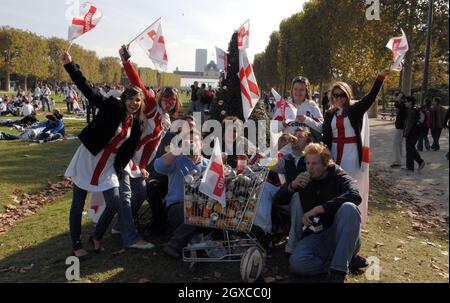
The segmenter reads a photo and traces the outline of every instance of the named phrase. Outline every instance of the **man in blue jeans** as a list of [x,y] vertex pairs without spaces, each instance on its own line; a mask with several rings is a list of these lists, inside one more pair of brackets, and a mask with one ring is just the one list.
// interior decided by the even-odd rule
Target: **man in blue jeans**
[[[361,219],[360,212],[357,206],[362,202],[358,191],[356,183],[345,171],[333,162],[330,151],[321,143],[311,143],[304,150],[307,172],[302,173],[288,186],[293,190],[298,190],[304,215],[298,230],[297,234],[302,234],[301,239],[294,248],[290,260],[290,268],[294,273],[305,276],[328,273],[329,282],[336,282],[343,283],[350,268],[361,268],[368,265],[364,258],[357,256],[360,246],[360,227]],[[319,218],[319,223],[312,223]]]
[[196,226],[184,224],[184,177],[191,174],[196,170],[199,175],[208,165],[209,161],[201,156],[202,146],[202,141],[201,134],[195,131],[185,134],[183,130],[183,134],[179,135],[183,142],[189,143],[190,147],[188,152],[184,151],[178,155],[173,151],[173,144],[170,151],[161,157],[155,160],[154,167],[156,171],[160,174],[168,176],[168,191],[165,201],[165,206],[169,223],[173,230],[173,234],[170,240],[165,246],[163,250],[166,254],[173,258],[177,259],[181,258],[181,251],[198,231]]

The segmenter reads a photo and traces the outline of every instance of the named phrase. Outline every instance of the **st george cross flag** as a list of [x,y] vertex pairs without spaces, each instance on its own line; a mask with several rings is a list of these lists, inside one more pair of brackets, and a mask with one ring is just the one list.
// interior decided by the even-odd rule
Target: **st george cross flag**
[[249,34],[250,22],[248,19],[238,30],[238,38],[237,36],[238,42],[238,49],[245,49],[249,48]]
[[400,37],[395,37],[390,39],[386,46],[388,48],[392,50],[394,63],[391,68],[392,70],[397,71],[401,71],[402,69],[402,62],[409,48],[408,42],[405,34],[403,30],[401,30],[402,32],[402,36]]
[[228,63],[227,53],[223,50],[217,47],[216,48],[216,54],[217,68],[224,71],[226,76]]
[[249,62],[245,48],[239,51],[239,73],[241,93],[242,98],[243,110],[243,115],[246,121],[249,118],[255,106],[260,98],[260,91],[255,77],[253,71],[251,64]]
[[362,143],[363,147],[363,154],[362,161],[359,173],[357,177],[358,187],[360,195],[361,195],[362,201],[359,207],[361,214],[361,220],[363,225],[367,223],[368,213],[368,207],[369,185],[369,173],[370,151],[370,133],[369,122],[367,112],[363,119],[363,124],[361,134]]
[[216,136],[214,143],[214,148],[210,158],[209,164],[204,174],[199,187],[199,191],[211,198],[219,202],[224,209],[226,206],[226,199],[225,201],[226,193],[225,183],[224,168],[222,158],[221,147],[219,139]]
[[79,11],[79,15],[73,17],[71,24],[68,31],[68,40],[72,41],[76,38],[82,35],[96,26],[102,17],[102,13],[95,6],[88,2],[81,4]]
[[281,97],[278,93],[273,87],[271,91],[275,99],[277,107],[277,109],[274,115],[273,120],[283,121],[287,123],[291,122],[296,120],[297,114],[297,107],[291,103],[287,100]]
[[147,55],[152,61],[154,64],[156,69],[160,71],[166,71],[168,67],[168,57],[165,44],[165,37],[163,33],[161,19],[159,19],[151,25],[141,34],[135,39],[131,42],[135,41],[143,48]]

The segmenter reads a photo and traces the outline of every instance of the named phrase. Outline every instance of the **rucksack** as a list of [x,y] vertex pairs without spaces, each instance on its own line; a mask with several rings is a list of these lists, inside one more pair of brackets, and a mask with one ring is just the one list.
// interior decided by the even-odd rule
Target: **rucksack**
[[420,129],[425,129],[426,127],[426,114],[420,109],[415,108],[418,113],[417,127]]
[[423,122],[425,127],[430,128],[431,126],[431,111],[424,107],[421,107],[420,109],[420,113],[424,115],[424,120]]

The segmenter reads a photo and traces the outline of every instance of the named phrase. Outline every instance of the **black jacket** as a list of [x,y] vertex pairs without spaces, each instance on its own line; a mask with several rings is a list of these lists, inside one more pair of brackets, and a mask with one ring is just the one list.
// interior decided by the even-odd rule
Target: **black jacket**
[[307,186],[298,190],[304,214],[317,206],[323,206],[325,213],[318,216],[322,222],[325,229],[333,224],[334,217],[341,205],[347,202],[351,202],[358,206],[361,203],[362,199],[359,193],[356,183],[353,178],[337,165],[334,165],[328,169],[328,174],[326,178],[319,180],[311,180]]
[[300,158],[296,167],[294,158],[290,153],[282,158],[284,161],[284,167],[286,179],[286,183],[280,187],[280,188],[276,193],[273,198],[273,203],[281,205],[285,205],[290,203],[292,196],[295,192],[290,192],[288,189],[289,184],[301,173],[306,171],[305,157]]
[[[359,101],[349,106],[345,114],[349,117],[350,122],[355,132],[357,138],[357,142],[359,159],[359,165],[362,161],[362,143],[361,134],[364,114],[366,113],[375,101],[379,91],[380,90],[384,80],[385,79],[379,76],[374,83],[370,92]],[[330,110],[325,113],[324,121],[322,131],[323,129],[323,141],[331,151],[332,145],[332,128],[331,124],[334,117],[338,109],[335,108]]]
[[[117,129],[122,122],[126,117],[126,108],[124,103],[113,97],[105,98],[103,95],[88,84],[86,79],[81,72],[79,66],[72,62],[64,66],[73,81],[78,88],[89,101],[91,105],[96,107],[100,110],[95,117],[81,132],[78,137],[83,144],[94,156],[101,152],[114,136]],[[118,175],[120,175],[123,168],[128,164],[134,153],[141,135],[141,127],[138,119],[134,118],[130,137],[121,145],[116,156],[114,166]]]
[[417,123],[419,122],[420,110],[414,107],[415,108],[412,108],[406,109],[406,116],[404,130],[404,135],[402,135],[406,138],[410,137],[419,136],[419,134],[422,130],[420,125]]
[[396,118],[395,123],[395,128],[401,130],[405,129],[404,128],[405,121],[407,114],[407,110],[404,104],[404,102],[400,101],[395,101],[394,105],[397,110]]

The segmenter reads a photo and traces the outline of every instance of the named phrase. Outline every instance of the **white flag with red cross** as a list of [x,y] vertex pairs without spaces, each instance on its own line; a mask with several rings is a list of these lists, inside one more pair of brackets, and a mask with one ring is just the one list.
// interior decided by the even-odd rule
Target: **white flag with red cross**
[[71,41],[87,32],[95,27],[101,19],[102,15],[101,11],[89,2],[84,2],[86,3],[81,4],[78,15],[73,17],[71,24],[68,31],[68,40]]
[[402,32],[402,36],[398,37],[391,38],[387,44],[386,47],[392,50],[393,54],[393,59],[394,63],[391,68],[392,70],[397,71],[401,71],[402,69],[402,62],[407,53],[409,49],[408,41],[406,36],[403,30],[401,30]]
[[216,137],[214,142],[214,146],[207,169],[205,171],[199,187],[199,191],[211,198],[219,202],[224,209],[226,206],[226,192],[225,183],[224,166],[222,160],[221,146],[218,138]]
[[217,67],[219,70],[223,70],[225,74],[225,78],[226,77],[228,62],[228,58],[227,53],[223,50],[217,47],[216,48],[216,55]]
[[273,117],[273,120],[283,121],[287,123],[291,122],[296,120],[297,114],[297,107],[293,104],[287,100],[281,97],[277,91],[273,88],[271,90],[273,96],[274,96],[276,103],[277,109]]
[[142,32],[139,36],[135,38],[132,42],[135,41],[143,48],[147,55],[152,61],[156,69],[160,71],[166,71],[168,67],[168,57],[166,48],[165,43],[165,37],[163,33],[162,26],[161,18],[160,18]]
[[239,73],[241,93],[242,99],[243,111],[243,115],[246,121],[249,118],[255,106],[260,98],[260,91],[251,65],[248,59],[247,54],[245,49],[241,49],[239,52]]
[[250,22],[248,19],[238,30],[238,34],[237,38],[238,42],[238,49],[245,49],[249,48],[249,34]]

